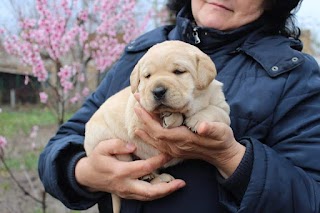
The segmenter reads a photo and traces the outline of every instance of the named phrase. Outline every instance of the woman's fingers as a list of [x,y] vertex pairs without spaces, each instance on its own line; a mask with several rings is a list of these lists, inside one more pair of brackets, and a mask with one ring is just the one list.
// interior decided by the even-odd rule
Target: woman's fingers
[[202,136],[213,138],[219,138],[223,137],[226,133],[226,124],[218,122],[202,122],[199,126],[197,130],[198,134]]
[[156,138],[152,137],[145,131],[141,129],[137,129],[135,132],[135,133],[140,139],[149,144],[157,148],[160,152],[164,152],[168,150],[167,149],[168,143],[164,143],[160,140]]
[[160,154],[153,157],[149,158],[145,160],[139,160],[133,161],[127,164],[126,165],[127,172],[130,177],[136,179],[134,178],[139,178],[149,174],[153,172],[162,167],[172,159],[172,158],[167,155],[163,154]]
[[108,140],[100,142],[96,147],[96,151],[103,155],[113,155],[128,154],[132,153],[136,150],[136,146],[134,144],[125,142],[121,140],[117,139],[110,139],[112,140]]
[[174,180],[168,183],[159,183],[153,185],[145,181],[138,179],[153,172],[171,160],[171,158],[164,154],[160,154],[145,160],[138,160],[130,162],[122,162],[120,161],[116,162],[118,175],[116,179],[123,183],[117,182],[117,186],[115,189],[115,193],[119,196],[123,198],[130,199],[134,199],[144,201],[148,201],[157,199],[165,196],[185,186],[185,182],[182,180]]
[[134,96],[136,100],[140,103],[140,94],[136,92],[135,94],[134,92]]
[[[231,145],[235,143],[236,141],[234,137],[232,129],[227,125],[223,123],[217,122],[202,122],[199,126],[198,130],[198,134],[208,140],[215,140],[215,144],[218,147],[226,148]],[[212,143],[207,143],[207,146],[212,147]]]
[[150,136],[156,140],[174,141],[185,140],[187,137],[189,140],[193,140],[197,139],[197,135],[192,133],[187,127],[183,126],[170,129],[163,128],[160,123],[156,120],[146,111],[143,108],[139,107],[135,107],[135,112],[140,120],[142,122],[143,126],[142,128],[147,131]]
[[158,199],[166,196],[178,190],[186,185],[186,183],[182,180],[176,179],[168,183],[158,183],[153,185],[147,182],[139,180],[132,180],[128,185],[127,189],[124,193],[120,193],[119,196],[124,198],[131,199],[135,199],[143,201],[148,201]]
[[136,147],[132,144],[115,139],[110,139],[112,140],[103,141],[98,144],[90,156],[82,158],[76,165],[75,174],[78,183],[92,191],[104,191],[116,194],[121,197],[142,200],[153,200],[167,195],[177,190],[185,185],[185,182],[181,180],[175,180],[169,183],[152,184],[138,179],[149,174],[162,167],[172,159],[164,154],[160,154],[145,160],[132,161],[128,162],[118,160],[118,156],[130,156],[129,154],[135,151]]
[[[199,137],[210,138],[216,140],[230,139],[233,135],[231,128],[227,125],[223,123],[219,122],[202,122],[199,126],[197,130],[197,134],[195,134],[188,129],[188,128],[183,126],[175,128],[170,129],[166,129],[161,126],[158,122],[153,119],[150,114],[140,107],[136,107],[135,112],[141,121],[142,121],[143,125],[142,129],[153,139],[156,144],[153,144],[155,147],[160,148],[157,144],[163,141],[179,141],[192,142],[203,141],[203,138]],[[136,131],[139,137],[145,137],[142,139],[148,139],[146,135],[141,132]],[[145,141],[150,143],[150,140]]]

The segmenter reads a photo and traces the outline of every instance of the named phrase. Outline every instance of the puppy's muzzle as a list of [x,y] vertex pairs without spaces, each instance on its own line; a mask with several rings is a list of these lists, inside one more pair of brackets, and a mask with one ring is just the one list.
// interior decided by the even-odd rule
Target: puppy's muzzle
[[160,86],[158,87],[157,87],[152,91],[154,98],[156,101],[160,101],[164,99],[165,97],[165,93],[166,95],[167,89],[165,87],[161,86]]

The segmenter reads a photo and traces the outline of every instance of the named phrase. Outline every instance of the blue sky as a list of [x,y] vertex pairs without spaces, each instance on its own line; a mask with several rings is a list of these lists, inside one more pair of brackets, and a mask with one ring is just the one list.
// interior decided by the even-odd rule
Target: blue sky
[[319,21],[320,19],[320,4],[319,0],[303,0],[301,7],[298,13],[299,17],[311,17],[318,18]]
[[302,3],[300,10],[298,12],[297,17],[301,28],[305,28],[310,29],[313,33],[315,35],[320,39],[320,1],[318,0],[304,0]]

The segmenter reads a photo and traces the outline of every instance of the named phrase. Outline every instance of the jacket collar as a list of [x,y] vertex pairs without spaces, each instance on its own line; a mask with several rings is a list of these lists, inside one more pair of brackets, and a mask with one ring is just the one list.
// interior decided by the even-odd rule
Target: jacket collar
[[217,50],[223,47],[225,50],[225,46],[231,44],[236,44],[236,46],[240,45],[251,32],[263,26],[264,20],[261,18],[254,22],[234,30],[228,31],[222,31],[211,28],[201,27],[197,26],[191,14],[184,7],[178,14],[176,20],[176,26],[173,31],[171,31],[169,35],[169,39],[178,39],[183,41],[194,45],[198,47],[202,50],[208,53],[213,50]]
[[[182,8],[177,17],[175,26],[165,26],[149,32],[130,43],[126,48],[126,52],[134,52],[145,51],[156,43],[160,43],[166,40],[181,40],[199,47],[203,51],[209,55],[219,52],[219,54],[245,54],[249,56],[262,66],[271,77],[274,77],[293,69],[303,63],[304,59],[303,55],[300,51],[302,50],[302,41],[289,38],[279,35],[275,35],[267,36],[263,30],[263,18],[255,22],[232,31],[225,32],[209,28],[202,28],[195,25],[192,18]],[[196,44],[197,35],[201,42]],[[274,47],[277,47],[276,51]]]
[[300,65],[304,62],[304,57],[301,51],[303,47],[302,42],[298,40],[291,38],[287,38],[283,36],[279,35],[271,36],[265,36],[264,30],[259,30],[259,31],[252,33],[248,39],[239,47],[239,51],[244,53],[248,55],[261,65],[265,70],[271,77],[275,77],[284,73],[291,70]]
[[173,26],[164,26],[151,31],[150,31],[146,33],[134,40],[133,40],[126,46],[125,51],[129,53],[133,53],[147,50],[148,49],[154,45],[162,42],[168,40],[168,38],[167,36],[170,30],[172,30]]

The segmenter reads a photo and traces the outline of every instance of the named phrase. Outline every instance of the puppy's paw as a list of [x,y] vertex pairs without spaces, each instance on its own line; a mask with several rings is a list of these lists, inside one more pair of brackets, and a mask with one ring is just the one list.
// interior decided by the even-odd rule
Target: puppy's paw
[[161,174],[156,177],[151,181],[150,182],[151,184],[155,184],[164,182],[168,183],[175,179],[174,177],[166,173],[163,173]]
[[161,114],[162,122],[163,122],[162,125],[164,128],[172,128],[180,126],[183,124],[183,115],[180,113],[173,113],[165,112]]
[[197,133],[197,129],[202,120],[201,120],[196,116],[192,116],[192,117],[185,119],[184,124],[184,125],[188,127],[192,132]]
[[159,176],[154,173],[150,173],[150,174],[144,176],[139,179],[147,182],[151,182],[156,178],[154,177]]

